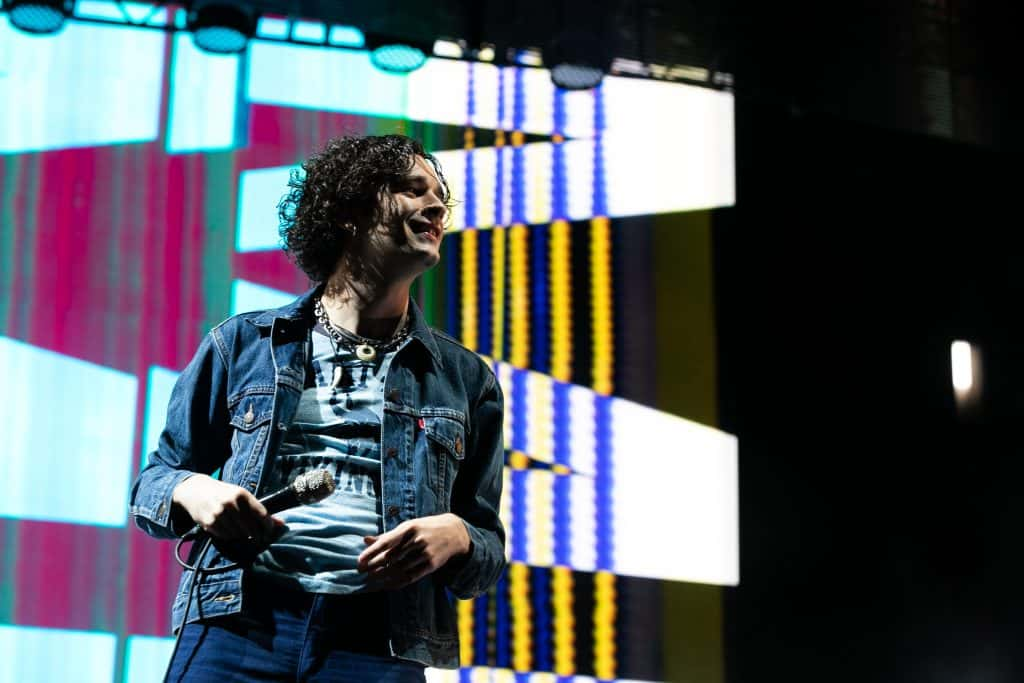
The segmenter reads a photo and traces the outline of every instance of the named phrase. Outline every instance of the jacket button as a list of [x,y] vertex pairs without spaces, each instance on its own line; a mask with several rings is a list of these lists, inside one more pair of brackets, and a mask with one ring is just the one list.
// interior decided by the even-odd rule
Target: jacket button
[[397,454],[397,448],[393,447],[389,447],[386,452],[386,457],[389,458],[393,458],[398,455]]
[[163,516],[166,509],[165,503],[161,503],[157,511],[157,515],[158,517],[162,517]]
[[460,437],[456,437],[455,444],[455,452],[457,455],[461,455],[463,451],[463,445],[462,441]]
[[398,506],[392,505],[388,507],[388,515],[391,517],[395,517],[399,514],[399,510]]

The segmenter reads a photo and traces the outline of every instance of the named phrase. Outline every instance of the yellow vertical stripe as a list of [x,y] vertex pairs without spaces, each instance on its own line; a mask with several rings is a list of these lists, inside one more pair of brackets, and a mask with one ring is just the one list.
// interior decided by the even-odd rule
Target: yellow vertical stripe
[[461,306],[461,322],[462,332],[461,337],[463,344],[470,349],[477,350],[478,342],[478,320],[477,316],[478,290],[478,232],[474,229],[466,229],[460,236],[461,294],[460,298]]
[[[614,346],[612,320],[611,228],[608,217],[596,217],[591,220],[590,264],[591,268],[591,297],[593,360],[593,387],[595,392],[609,396],[613,390],[613,360]],[[605,680],[613,680],[616,674],[615,643],[615,575],[607,571],[600,571],[595,574],[594,643],[594,665],[597,678]]]
[[614,680],[616,676],[616,666],[615,635],[614,624],[616,615],[615,592],[615,574],[605,571],[595,572],[594,652],[595,656],[594,662],[596,678],[603,680]]
[[566,220],[556,220],[550,226],[549,253],[551,356],[551,374],[556,379],[566,382],[571,381],[572,345],[571,319],[572,309],[571,274],[570,269],[571,257],[570,250],[571,246],[570,227]]
[[464,667],[472,666],[473,662],[474,646],[474,599],[457,601],[457,618],[459,638],[460,658],[460,665]]
[[575,624],[573,610],[573,577],[570,567],[556,566],[552,568],[552,598],[554,641],[554,665],[555,673],[561,676],[570,676],[575,674]]
[[527,368],[529,361],[530,300],[529,277],[528,228],[522,224],[515,224],[509,229],[510,275],[510,299],[511,347],[510,360],[513,365],[520,368]]
[[605,395],[610,395],[613,390],[613,347],[611,270],[610,251],[610,220],[606,217],[596,217],[591,220],[591,243],[590,247],[591,267],[591,297],[593,360],[593,387],[596,392]]
[[509,564],[509,587],[512,612],[513,651],[512,656],[513,669],[518,672],[529,672],[532,667],[532,606],[530,602],[529,570],[528,565],[518,562]]
[[505,309],[505,288],[506,232],[504,228],[495,226],[492,231],[492,299],[491,303],[492,317],[492,347],[491,354],[494,359],[504,360]]

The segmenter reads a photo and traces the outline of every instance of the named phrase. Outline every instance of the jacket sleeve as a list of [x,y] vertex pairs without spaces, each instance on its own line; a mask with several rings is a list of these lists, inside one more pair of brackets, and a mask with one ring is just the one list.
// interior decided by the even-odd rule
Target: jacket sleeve
[[500,497],[502,490],[504,466],[504,442],[502,428],[504,413],[502,391],[492,372],[487,371],[488,381],[473,414],[466,458],[461,465],[455,481],[452,496],[452,511],[463,520],[471,540],[470,553],[448,563],[442,570],[442,576],[449,589],[458,599],[469,599],[484,592],[497,582],[506,564],[505,553],[505,531],[499,516]]
[[138,527],[148,534],[158,538],[172,538],[190,528],[191,523],[180,510],[172,517],[172,493],[177,484],[195,473],[210,474],[223,464],[230,452],[230,431],[226,401],[227,371],[222,340],[216,327],[202,341],[195,355],[179,377],[172,391],[167,412],[166,425],[160,436],[157,449],[149,454],[147,464],[140,472],[131,489],[129,511]]

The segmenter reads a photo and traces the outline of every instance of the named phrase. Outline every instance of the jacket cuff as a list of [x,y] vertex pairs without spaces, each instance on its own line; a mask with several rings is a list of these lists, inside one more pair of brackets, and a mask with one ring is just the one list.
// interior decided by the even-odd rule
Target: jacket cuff
[[173,493],[178,484],[197,473],[186,470],[179,470],[164,478],[162,495],[151,500],[149,505],[136,505],[131,507],[130,511],[133,516],[136,526],[149,535],[160,538],[175,538],[179,537],[189,530],[190,526],[183,528],[181,517],[177,515],[172,515],[174,510]]
[[470,599],[480,594],[487,588],[481,580],[482,570],[491,560],[488,555],[489,540],[486,533],[463,519],[461,519],[470,537],[470,551],[464,555],[454,558],[446,564],[442,570],[442,577],[451,592],[459,599]]

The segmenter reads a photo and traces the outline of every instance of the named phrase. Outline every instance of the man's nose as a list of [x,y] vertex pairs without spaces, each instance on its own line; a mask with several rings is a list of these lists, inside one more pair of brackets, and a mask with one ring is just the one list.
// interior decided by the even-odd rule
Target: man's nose
[[430,192],[428,203],[421,211],[422,215],[431,221],[443,221],[447,211],[447,207],[437,196]]

